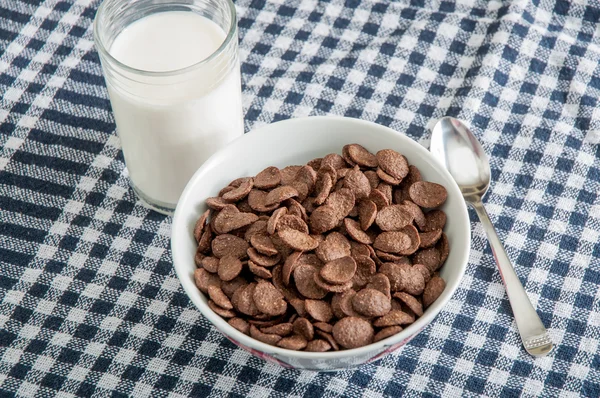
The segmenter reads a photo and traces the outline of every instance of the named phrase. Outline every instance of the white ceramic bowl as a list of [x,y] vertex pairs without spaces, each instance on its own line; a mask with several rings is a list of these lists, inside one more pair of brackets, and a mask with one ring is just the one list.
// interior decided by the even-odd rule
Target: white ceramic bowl
[[[257,356],[287,367],[315,370],[336,370],[355,366],[375,360],[407,343],[434,319],[456,290],[464,274],[470,251],[470,225],[465,203],[457,186],[447,171],[419,144],[404,135],[386,127],[369,122],[356,119],[329,116],[291,119],[264,126],[239,138],[207,160],[191,179],[180,198],[173,220],[171,244],[175,270],[187,295],[204,316],[220,331],[234,343]],[[219,190],[235,178],[255,175],[268,166],[282,167],[294,164],[305,164],[312,159],[334,152],[341,154],[342,146],[357,142],[372,152],[387,148],[394,149],[405,155],[410,163],[418,167],[425,180],[440,183],[448,189],[448,198],[442,209],[449,215],[445,229],[450,245],[450,254],[440,273],[448,286],[438,300],[427,309],[422,317],[399,333],[376,343],[356,349],[316,353],[287,350],[262,343],[236,330],[208,307],[206,298],[195,286],[193,274],[196,267],[194,261],[196,245],[192,232],[197,219],[206,209],[205,200],[218,194]]]

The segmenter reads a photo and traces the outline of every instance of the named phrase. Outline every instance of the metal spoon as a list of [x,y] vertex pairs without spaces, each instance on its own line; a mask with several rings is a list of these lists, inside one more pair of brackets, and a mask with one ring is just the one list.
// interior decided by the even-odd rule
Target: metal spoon
[[473,207],[482,223],[490,244],[496,263],[505,286],[506,290],[523,344],[528,353],[536,357],[541,357],[550,353],[554,347],[543,324],[531,303],[513,267],[490,219],[482,203],[482,198],[490,185],[491,175],[489,161],[480,143],[467,127],[460,121],[451,117],[443,117],[434,127],[431,140],[430,150],[444,165],[456,181],[466,202]]

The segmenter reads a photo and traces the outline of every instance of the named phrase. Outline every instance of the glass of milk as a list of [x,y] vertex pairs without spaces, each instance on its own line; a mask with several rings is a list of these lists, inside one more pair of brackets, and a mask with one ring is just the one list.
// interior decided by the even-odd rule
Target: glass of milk
[[94,23],[94,39],[100,58],[132,188],[145,205],[164,214],[172,213],[185,186],[193,174],[209,156],[243,133],[243,121],[236,13],[232,0],[105,0],[98,10]]

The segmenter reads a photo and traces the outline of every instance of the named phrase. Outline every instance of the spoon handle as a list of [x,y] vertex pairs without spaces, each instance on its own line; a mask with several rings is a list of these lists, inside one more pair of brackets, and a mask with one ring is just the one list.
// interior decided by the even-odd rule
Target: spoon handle
[[496,263],[501,275],[523,344],[528,352],[532,355],[538,357],[544,356],[550,353],[553,349],[553,345],[542,322],[527,295],[502,244],[482,202],[479,200],[470,203],[476,211],[488,238]]

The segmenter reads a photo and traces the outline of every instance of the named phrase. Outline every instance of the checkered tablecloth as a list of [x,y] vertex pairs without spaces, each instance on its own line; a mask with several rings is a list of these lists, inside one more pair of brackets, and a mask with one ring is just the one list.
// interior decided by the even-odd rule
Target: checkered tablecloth
[[0,390],[3,396],[81,396],[108,397],[209,396],[266,397],[493,396],[598,397],[600,393],[600,146],[600,111],[596,111],[600,94],[600,4],[595,0],[451,0],[348,1],[284,0],[238,0],[246,130],[289,117],[332,114],[360,118],[389,126],[427,145],[430,127],[440,116],[451,115],[468,121],[490,155],[494,183],[485,202],[521,279],[558,349],[551,356],[534,360],[523,351],[507,299],[482,229],[474,216],[472,250],[466,275],[449,304],[431,325],[401,351],[355,370],[336,373],[301,372],[266,363],[235,347],[210,326],[185,296],[172,267],[169,243],[171,219],[142,208],[128,187],[123,158],[96,50],[93,45],[91,24],[99,1],[0,0]]

